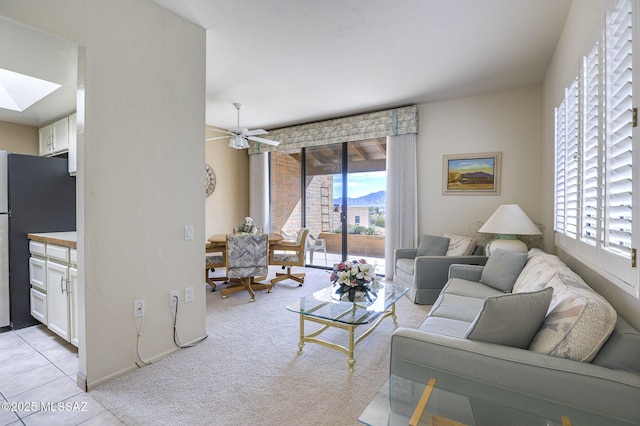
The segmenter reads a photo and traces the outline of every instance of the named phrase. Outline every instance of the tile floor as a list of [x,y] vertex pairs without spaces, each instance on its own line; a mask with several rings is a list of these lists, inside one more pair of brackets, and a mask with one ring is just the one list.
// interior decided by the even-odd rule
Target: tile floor
[[0,333],[0,425],[62,425],[66,426],[79,425],[87,426],[100,425],[123,425],[121,422],[76,385],[76,376],[78,369],[78,357],[76,348],[63,340],[42,325],[15,330]]

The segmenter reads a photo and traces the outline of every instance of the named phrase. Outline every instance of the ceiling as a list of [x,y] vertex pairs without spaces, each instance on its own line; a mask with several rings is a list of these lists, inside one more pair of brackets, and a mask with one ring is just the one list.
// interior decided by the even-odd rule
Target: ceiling
[[418,104],[537,84],[541,83],[567,16],[572,0],[322,0],[153,0],[179,15],[207,29],[206,123],[224,128],[236,126],[235,101],[243,104],[239,122],[242,127],[271,129],[412,104]]
[[[206,124],[225,128],[236,126],[237,115],[233,102],[243,103],[239,122],[242,127],[271,129],[407,105],[424,103],[537,84],[542,82],[571,4],[571,0],[367,0],[153,0],[158,4],[207,29]],[[0,109],[0,120],[39,126],[70,113],[75,109],[77,70],[77,46],[0,16],[0,67],[63,84],[62,88],[21,113]]]
[[74,112],[76,108],[77,68],[77,45],[0,16],[0,67],[12,71],[60,84],[63,86],[22,112],[18,112],[0,108],[0,121],[10,122],[39,127]]

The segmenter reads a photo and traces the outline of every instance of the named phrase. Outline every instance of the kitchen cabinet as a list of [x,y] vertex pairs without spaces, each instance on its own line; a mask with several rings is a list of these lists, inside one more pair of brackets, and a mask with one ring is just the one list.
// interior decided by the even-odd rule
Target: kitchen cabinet
[[[38,238],[44,241],[30,241],[29,245],[31,256],[29,263],[31,290],[31,312],[32,316],[43,323],[51,330],[67,341],[78,347],[78,321],[77,308],[78,304],[77,293],[78,282],[77,265],[77,251],[75,247],[75,233],[57,233],[61,234],[73,234],[73,241],[68,242],[72,247],[66,246],[67,241],[58,237],[55,232],[48,234],[28,234],[29,238]],[[44,235],[55,236],[51,238],[39,238]]]
[[41,156],[56,155],[68,151],[69,147],[69,117],[65,117],[57,121],[44,127],[39,129],[39,152]]
[[69,116],[69,130],[68,137],[69,141],[68,148],[68,170],[70,175],[76,175],[77,169],[77,128],[76,113]]

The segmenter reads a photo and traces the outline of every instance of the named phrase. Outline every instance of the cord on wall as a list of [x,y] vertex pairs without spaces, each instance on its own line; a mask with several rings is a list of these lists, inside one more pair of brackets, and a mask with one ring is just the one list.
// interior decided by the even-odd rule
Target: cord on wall
[[185,345],[182,344],[179,337],[177,328],[178,314],[179,298],[176,296],[174,296],[175,302],[174,320],[173,325],[173,329],[174,343],[178,348],[182,349],[189,348],[195,346],[203,341],[208,338],[208,334],[199,340],[191,344]]
[[140,352],[140,339],[142,331],[142,329],[144,321],[144,315],[140,317],[140,320],[137,331],[136,346],[136,351],[139,361],[140,362],[136,361],[136,365],[140,368],[143,366],[152,364],[150,363],[152,362],[146,361],[141,357]]

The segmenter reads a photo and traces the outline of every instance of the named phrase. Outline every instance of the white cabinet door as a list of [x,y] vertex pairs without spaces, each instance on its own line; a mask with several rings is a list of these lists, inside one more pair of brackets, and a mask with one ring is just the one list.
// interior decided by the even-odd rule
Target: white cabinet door
[[69,296],[70,300],[69,313],[70,335],[70,342],[78,348],[78,320],[79,322],[78,313],[78,278],[77,269],[73,267],[69,267]]
[[53,149],[53,125],[48,125],[39,129],[39,155],[44,156],[49,155]]
[[69,117],[65,117],[49,125],[43,127],[39,129],[39,154],[42,156],[53,155],[68,151],[69,147]]
[[66,151],[69,149],[69,121],[68,117],[66,117],[53,123],[53,141],[54,141],[52,154],[53,152],[54,154]]
[[47,327],[66,340],[70,341],[69,332],[69,266],[60,264],[47,260]]
[[46,260],[34,257],[30,257],[29,264],[30,284],[35,287],[44,292],[47,290],[46,285]]
[[35,289],[31,287],[30,292],[30,297],[31,315],[38,320],[44,324],[47,324],[47,298],[46,294]]
[[76,113],[69,116],[69,136],[68,169],[70,175],[75,175],[77,171],[77,128]]

